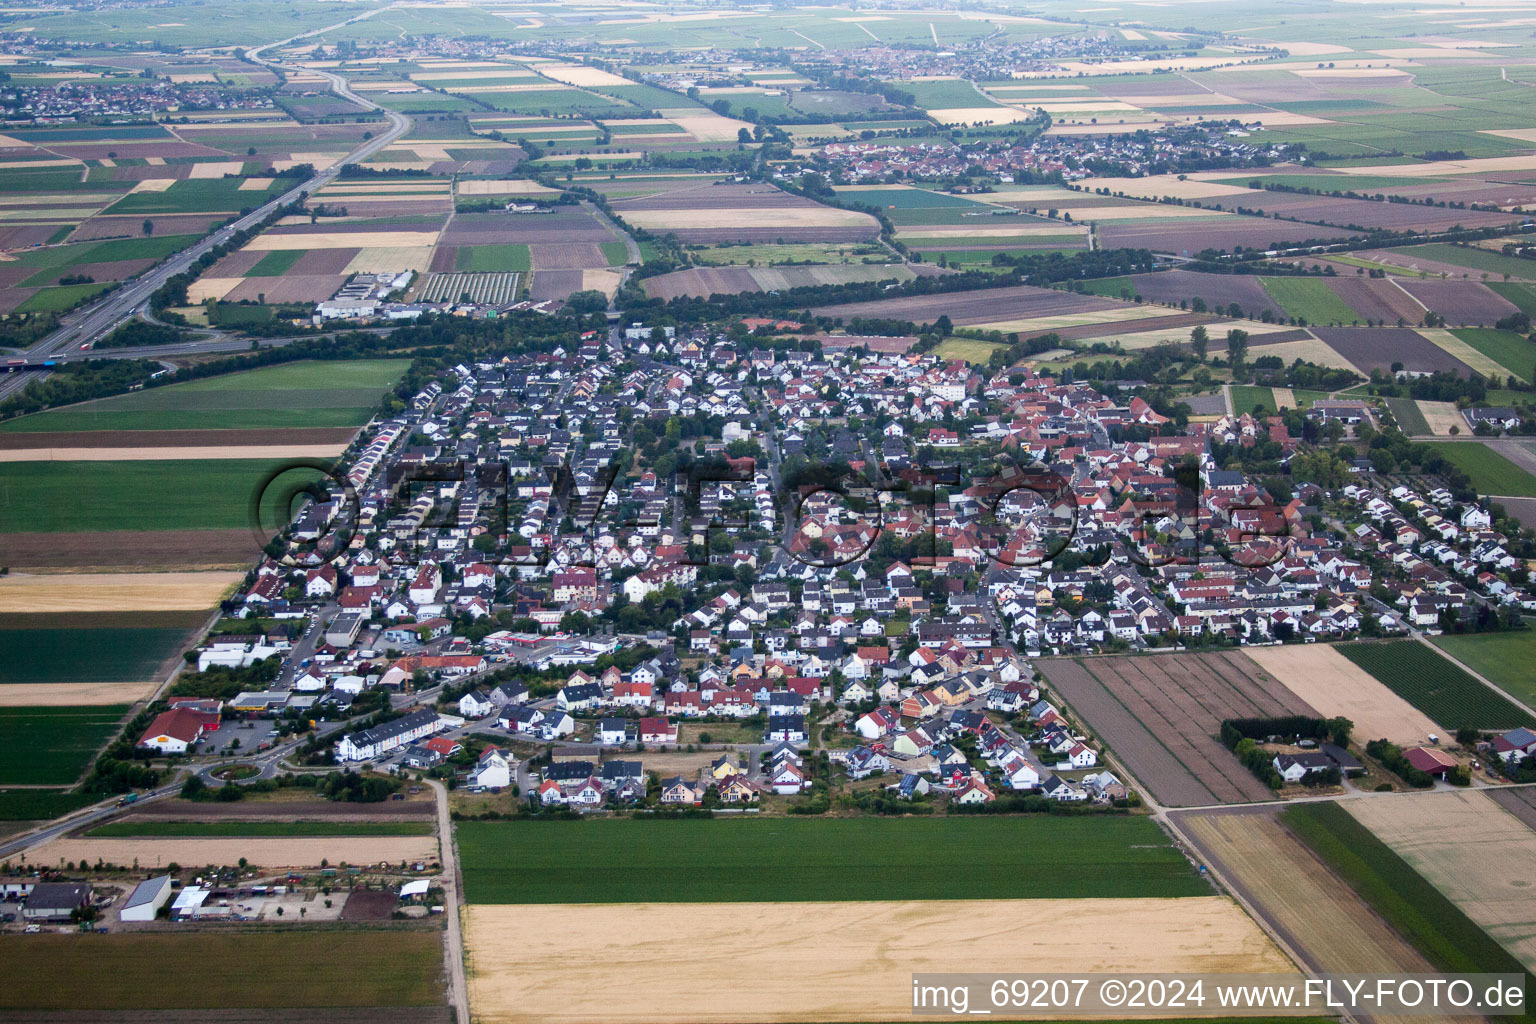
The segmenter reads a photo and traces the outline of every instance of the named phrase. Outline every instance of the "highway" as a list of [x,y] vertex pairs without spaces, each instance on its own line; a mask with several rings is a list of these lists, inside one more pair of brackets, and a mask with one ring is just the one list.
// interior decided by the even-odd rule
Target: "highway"
[[[18,356],[32,362],[56,356],[62,362],[66,356],[79,357],[82,345],[91,344],[134,317],[145,312],[150,296],[171,278],[187,270],[200,257],[241,231],[255,226],[278,209],[299,200],[337,178],[343,166],[365,160],[403,135],[412,124],[408,117],[386,109],[352,91],[341,75],[324,70],[317,72],[329,80],[334,93],[360,106],[382,112],[388,125],[344,157],[260,207],[226,225],[135,279],[131,279],[94,304],[61,318],[61,327]],[[309,36],[331,31],[375,14],[380,8],[325,28],[266,45],[246,53],[249,60],[283,71],[295,71],[260,55],[268,49],[281,48]],[[214,339],[175,347],[178,352],[231,351],[249,349],[249,342],[240,343],[229,339]],[[8,396],[49,371],[12,372],[0,380],[0,399]],[[111,355],[124,357],[151,356],[166,349],[113,351]]]

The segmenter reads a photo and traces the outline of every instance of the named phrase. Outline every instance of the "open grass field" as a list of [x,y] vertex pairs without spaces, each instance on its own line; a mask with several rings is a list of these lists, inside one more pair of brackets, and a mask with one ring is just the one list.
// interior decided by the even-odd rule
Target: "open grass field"
[[1266,415],[1273,414],[1276,410],[1273,388],[1248,385],[1232,385],[1230,391],[1233,412],[1239,415],[1244,413]]
[[95,755],[114,735],[127,710],[126,706],[100,707],[54,707],[0,708],[0,785],[68,786],[75,783]]
[[992,353],[1004,347],[993,343],[960,337],[948,337],[934,351],[935,355],[946,360],[959,359],[973,364],[986,365]]
[[1348,812],[1530,969],[1536,965],[1536,900],[1532,900],[1530,890],[1536,886],[1536,834],[1483,791],[1417,793],[1405,799],[1349,801]]
[[1446,730],[1384,685],[1378,679],[1339,653],[1340,647],[1323,644],[1298,644],[1275,647],[1254,647],[1246,650],[1247,656],[1326,717],[1342,715],[1355,723],[1354,735],[1363,742],[1384,737],[1399,744],[1421,744],[1431,734],[1443,734]]
[[1199,854],[1217,870],[1224,881],[1265,917],[1312,971],[1379,973],[1430,971],[1431,964],[1378,916],[1296,836],[1280,825],[1272,809],[1240,812],[1205,812],[1175,813],[1173,823],[1190,838]]
[[1496,293],[1529,315],[1536,315],[1536,285],[1516,282],[1488,281],[1488,287]]
[[1329,288],[1326,280],[1302,277],[1260,277],[1261,285],[1287,315],[1304,321],[1308,324],[1335,324],[1345,325],[1357,322],[1360,318],[1358,313]]
[[532,267],[528,244],[492,244],[459,247],[456,252],[454,270],[458,272],[483,272],[530,271]]
[[[1189,899],[1094,899],[836,902],[819,904],[809,916],[804,903],[676,904],[505,906],[470,905],[465,911],[465,940],[471,1004],[475,1019],[490,1024],[597,1021],[631,1024],[665,1021],[676,1024],[911,1020],[911,965],[935,971],[1007,972],[1027,963],[1030,971],[1188,971],[1289,973],[1294,968],[1232,901],[1210,895]],[[729,984],[679,984],[680,957],[690,961],[701,953]],[[906,887],[925,891],[950,872],[930,872]],[[1046,926],[1047,921],[1073,922],[1072,928]]]
[[1496,684],[1528,706],[1536,707],[1536,630],[1460,635],[1448,634],[1430,638],[1434,645]]
[[1433,444],[1449,461],[1468,474],[1475,489],[1483,496],[1536,497],[1536,478],[1509,460],[1481,443],[1452,442]]
[[[898,890],[927,899],[1008,899],[1056,897],[1197,896],[1209,891],[1154,823],[1139,817],[1064,817],[1034,816],[946,819],[786,819],[650,821],[619,820],[545,824],[465,822],[457,830],[467,900],[474,903],[761,902],[890,899]],[[1030,871],[1018,871],[1019,852],[1027,848]],[[619,859],[630,868],[620,873],[603,869]],[[966,871],[945,870],[963,861]]]
[[[0,1009],[8,1012],[49,1010],[108,1011],[249,1008],[282,1011],[297,1007],[418,1007],[442,1003],[442,942],[437,930],[348,928],[283,931],[243,930],[97,935],[14,935],[0,938],[0,953],[18,974],[0,993]],[[197,963],[198,984],[184,984],[189,963]]]
[[[1283,811],[1280,819],[1367,903],[1414,946],[1436,969],[1472,972],[1522,972],[1522,964],[1408,862],[1335,801],[1297,804]],[[1393,804],[1424,799],[1432,793],[1379,798]],[[1528,988],[1531,978],[1526,970]]]
[[155,837],[332,837],[425,836],[433,834],[433,822],[415,820],[368,822],[340,821],[273,821],[257,820],[235,821],[196,821],[150,820],[140,817],[131,817],[99,826],[85,834],[92,838]]
[[1396,640],[1380,643],[1355,643],[1336,645],[1338,651],[1447,729],[1456,730],[1465,727],[1487,730],[1508,729],[1532,724],[1531,716],[1439,654],[1430,646],[1411,640]]
[[1039,663],[1051,687],[1161,803],[1172,807],[1268,800],[1273,793],[1215,739],[1222,721],[1232,718],[1296,714],[1315,715],[1309,705],[1242,654],[1225,653],[1204,655],[1182,654],[1171,657],[1053,658]]

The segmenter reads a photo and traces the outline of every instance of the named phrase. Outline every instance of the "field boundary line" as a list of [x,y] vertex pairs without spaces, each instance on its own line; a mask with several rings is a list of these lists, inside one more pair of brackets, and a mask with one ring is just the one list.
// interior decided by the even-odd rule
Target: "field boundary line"
[[1416,633],[1415,638],[1446,659],[1503,697],[1516,707],[1536,718],[1536,709],[1532,708],[1502,688],[1455,657],[1446,650],[1436,645],[1423,633]]

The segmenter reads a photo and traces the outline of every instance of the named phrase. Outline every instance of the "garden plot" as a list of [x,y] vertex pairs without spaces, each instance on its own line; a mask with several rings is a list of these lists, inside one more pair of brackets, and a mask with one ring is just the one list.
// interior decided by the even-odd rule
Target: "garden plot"
[[1136,778],[1162,803],[1174,806],[1255,801],[1272,798],[1272,792],[1215,739],[1223,720],[1246,717],[1270,717],[1294,714],[1317,715],[1305,702],[1240,654],[1200,655],[1183,654],[1172,657],[1130,657],[1079,659],[1050,659],[1042,663],[1048,682],[1080,718],[1121,758]]
[[1536,968],[1536,902],[1530,895],[1536,884],[1536,833],[1481,791],[1416,793],[1398,798],[1341,802],[1354,816],[1529,968]]
[[1363,742],[1382,737],[1400,745],[1414,745],[1425,742],[1429,735],[1445,735],[1446,730],[1383,685],[1372,676],[1339,654],[1330,644],[1251,647],[1246,653],[1261,668],[1273,675],[1287,688],[1327,717],[1343,716],[1355,723],[1355,736]]

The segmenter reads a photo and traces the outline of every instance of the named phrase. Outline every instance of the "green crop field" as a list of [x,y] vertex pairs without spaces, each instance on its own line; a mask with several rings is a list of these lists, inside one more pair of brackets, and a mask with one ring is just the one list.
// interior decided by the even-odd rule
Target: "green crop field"
[[385,388],[397,381],[410,362],[399,358],[349,361],[294,362],[163,386],[29,415],[0,423],[0,432],[307,427],[356,426],[369,420]]
[[970,363],[985,365],[994,351],[1001,350],[1002,346],[990,342],[958,337],[950,337],[941,342],[934,351],[935,355],[943,359],[960,359]]
[[155,679],[161,666],[179,653],[190,632],[188,627],[105,628],[0,628],[0,662],[6,666],[5,683],[137,682]]
[[516,243],[463,246],[458,248],[455,255],[455,272],[500,272],[515,271],[526,272],[532,270],[529,245]]
[[127,710],[127,705],[92,707],[30,707],[0,708],[0,783],[7,785],[73,785],[94,757],[114,735]]
[[150,819],[129,818],[105,824],[91,830],[87,835],[98,838],[117,837],[292,837],[345,837],[424,836],[433,834],[433,824],[429,821],[410,820],[395,822],[270,821],[173,821]]
[[1151,820],[1137,816],[1059,816],[1043,815],[979,817],[640,821],[624,819],[570,823],[467,822],[457,826],[467,901],[479,903],[708,902],[880,900],[903,894],[928,899],[987,899],[1209,895],[1210,890]]
[[628,261],[628,246],[621,241],[600,242],[600,247],[609,266],[614,267],[623,267]]
[[[248,512],[251,495],[273,469],[288,465],[287,460],[257,459],[225,460],[174,460],[51,462],[10,463],[5,488],[0,491],[0,532],[88,532],[108,530],[186,530],[243,528],[250,525]],[[283,486],[320,475],[314,470],[291,470],[278,482]],[[266,509],[262,521],[275,530],[279,520],[274,509]]]
[[1320,279],[1300,277],[1261,277],[1260,284],[1288,316],[1303,319],[1309,324],[1325,324],[1336,323],[1348,325],[1359,320],[1361,316],[1348,305]]
[[92,299],[108,290],[109,284],[97,282],[93,283],[48,287],[41,288],[14,308],[16,313],[57,313],[66,311]]
[[1265,413],[1274,413],[1276,405],[1272,388],[1247,385],[1234,385],[1230,388],[1232,409],[1236,414],[1251,413],[1258,407]]
[[1490,328],[1463,328],[1451,332],[1484,355],[1498,363],[1520,379],[1530,382],[1536,359],[1536,346],[1517,333]]
[[95,803],[101,799],[99,795],[83,794],[74,790],[35,788],[0,789],[0,821],[22,822],[51,820]]
[[1528,989],[1534,980],[1523,965],[1392,849],[1334,801],[1296,804],[1281,812],[1281,821],[1330,866],[1362,899],[1435,966],[1448,972],[1524,973]]
[[1432,643],[1502,688],[1527,705],[1536,708],[1536,631],[1528,629],[1523,631],[1441,636],[1431,638]]
[[1494,730],[1536,725],[1531,716],[1426,645],[1413,640],[1396,640],[1383,643],[1351,643],[1337,645],[1337,650],[1444,728],[1452,731],[1467,727],[1483,730]]
[[[438,929],[357,928],[315,928],[277,932],[261,929],[75,936],[53,934],[0,937],[0,953],[15,975],[0,993],[0,1011],[158,1011],[240,1008],[271,1009],[281,1018],[292,1007],[387,1007],[430,1006],[442,1003],[442,940]],[[186,984],[186,971],[195,962],[197,984]]]
[[1509,256],[1483,249],[1446,243],[1432,243],[1424,245],[1391,249],[1394,253],[1468,268],[1474,278],[1480,277],[1481,272],[1487,272],[1497,279],[1507,273],[1516,278],[1536,279],[1536,261]]
[[240,190],[244,178],[181,179],[163,191],[148,191],[129,193],[107,209],[106,213],[128,215],[230,212],[257,207],[289,186],[287,179],[277,179],[264,190]]
[[269,252],[244,276],[248,277],[280,277],[293,267],[305,254],[303,250],[294,249],[290,250],[276,250]]
[[1488,287],[1504,298],[1512,303],[1528,315],[1536,316],[1536,285],[1514,282],[1490,281]]
[[1423,435],[1431,432],[1427,421],[1415,400],[1408,398],[1388,398],[1387,404],[1400,429],[1405,433],[1411,435]]
[[[862,262],[863,256],[877,256],[883,260],[893,258],[891,252],[882,246],[866,243],[756,243],[749,245],[716,246],[691,251],[695,261],[704,265],[744,265],[750,260],[760,267],[777,263],[820,263],[837,264],[845,261]],[[643,257],[646,252],[646,243],[641,243]]]
[[1482,443],[1456,442],[1431,443],[1448,460],[1468,474],[1474,487],[1480,494],[1515,497],[1536,497],[1536,478]]

